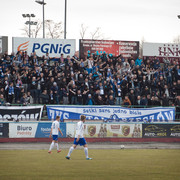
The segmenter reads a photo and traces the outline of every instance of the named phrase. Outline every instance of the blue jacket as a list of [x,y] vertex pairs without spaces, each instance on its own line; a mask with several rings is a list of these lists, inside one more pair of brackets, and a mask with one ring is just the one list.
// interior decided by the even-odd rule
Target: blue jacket
[[135,60],[135,66],[139,65],[140,66],[141,66],[142,60],[138,58]]

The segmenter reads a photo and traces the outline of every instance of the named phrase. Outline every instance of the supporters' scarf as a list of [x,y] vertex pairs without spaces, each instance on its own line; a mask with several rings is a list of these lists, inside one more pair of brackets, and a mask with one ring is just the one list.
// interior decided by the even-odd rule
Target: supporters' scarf
[[122,89],[118,88],[118,96],[121,97],[121,90]]
[[9,86],[9,90],[8,94],[11,95],[15,94],[14,93],[14,87],[13,86]]
[[180,69],[178,69],[178,74],[180,77]]

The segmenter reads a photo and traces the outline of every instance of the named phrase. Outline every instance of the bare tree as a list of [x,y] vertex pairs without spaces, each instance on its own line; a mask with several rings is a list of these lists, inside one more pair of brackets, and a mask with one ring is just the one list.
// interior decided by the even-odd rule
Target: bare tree
[[20,29],[23,31],[22,35],[30,37],[29,36],[29,28],[26,26],[25,25],[23,29]]
[[80,35],[82,40],[83,38],[84,40],[85,35],[87,31],[87,29],[88,27],[83,24],[81,24]]
[[98,26],[94,32],[91,32],[91,39],[104,39],[103,36],[102,31],[101,33],[101,28],[99,27]]
[[29,32],[29,24],[28,26],[24,26],[23,30],[22,28],[21,30],[24,32],[21,34],[29,37],[37,38],[38,35],[40,30],[41,30],[42,26],[42,22],[39,20],[38,20],[36,25],[30,25],[31,26],[30,29],[32,31]]
[[58,39],[58,38],[62,38],[63,33],[62,26],[62,22],[55,23],[53,20],[47,20],[45,21],[46,27],[46,28],[48,31],[46,35],[47,38]]
[[[49,38],[55,39],[60,38],[61,38],[63,33],[62,28],[62,22],[56,23],[54,21],[50,20],[46,20],[45,23],[45,24],[47,31],[46,37]],[[37,38],[39,35],[39,33],[42,28],[42,21],[38,20],[37,23],[37,25],[31,25],[31,37]],[[29,26],[24,26],[24,28],[20,30],[24,31],[23,32],[22,34],[29,37]]]
[[32,37],[37,38],[40,30],[41,30],[42,26],[42,22],[38,20],[37,23],[37,24],[34,29],[32,29],[31,33],[32,31]]
[[179,35],[173,39],[173,43],[180,43],[180,35]]

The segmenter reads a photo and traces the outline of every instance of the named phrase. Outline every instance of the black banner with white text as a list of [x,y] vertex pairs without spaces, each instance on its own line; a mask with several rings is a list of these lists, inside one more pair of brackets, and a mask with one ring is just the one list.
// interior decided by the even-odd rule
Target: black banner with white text
[[43,106],[0,106],[0,121],[31,121],[37,121],[41,120],[41,116],[43,108]]

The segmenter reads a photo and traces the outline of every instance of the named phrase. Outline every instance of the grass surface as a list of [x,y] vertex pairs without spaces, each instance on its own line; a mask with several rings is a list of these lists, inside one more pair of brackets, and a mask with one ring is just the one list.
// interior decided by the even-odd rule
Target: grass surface
[[67,154],[68,150],[64,150],[60,153],[56,153],[54,149],[52,154],[48,154],[46,150],[0,150],[0,180],[9,180],[13,179],[20,180],[26,180],[30,179],[35,180],[54,180],[75,179],[82,180],[80,179],[105,180],[107,179],[112,180],[116,179],[119,180],[131,180],[131,179],[135,180],[144,179],[149,180],[153,179],[174,180],[180,180],[180,150],[166,150],[150,149],[146,150],[138,149],[134,150],[132,149],[116,150],[108,149],[104,150],[100,149],[89,149],[89,155],[94,159],[90,161],[85,160],[85,157],[83,149],[81,150],[74,150],[71,157],[71,160],[66,160],[65,157]]

